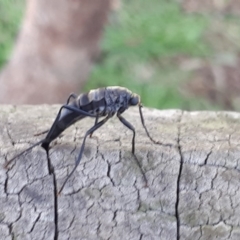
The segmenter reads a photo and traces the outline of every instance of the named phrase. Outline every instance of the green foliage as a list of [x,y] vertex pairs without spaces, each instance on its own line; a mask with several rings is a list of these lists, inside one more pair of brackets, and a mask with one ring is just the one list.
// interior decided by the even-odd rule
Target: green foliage
[[24,0],[0,0],[0,68],[8,59],[13,46],[14,41],[15,41],[18,30],[19,29],[22,17],[24,8]]
[[190,109],[196,106],[201,109],[207,106],[204,101],[193,101],[189,104],[189,99],[183,97],[180,93],[179,89],[184,81],[187,77],[187,73],[180,70],[175,60],[180,56],[202,57],[207,56],[209,49],[202,39],[205,29],[208,24],[208,20],[203,16],[197,15],[189,15],[181,11],[179,6],[176,1],[158,0],[144,1],[146,0],[124,0],[120,13],[116,16],[112,16],[112,22],[106,29],[104,38],[102,44],[103,55],[99,64],[97,64],[93,70],[90,80],[87,84],[86,90],[98,87],[112,85],[117,85],[124,86],[141,95],[144,105],[159,108],[181,108]]
[[[90,79],[85,87],[86,90],[104,86],[118,85],[126,87],[140,95],[144,105],[159,108],[207,109],[213,108],[206,100],[198,99],[190,99],[183,96],[183,84],[189,76],[189,72],[181,70],[178,59],[187,56],[187,57],[200,58],[208,56],[210,50],[207,44],[204,43],[203,37],[206,29],[209,25],[208,18],[202,15],[192,15],[182,12],[176,0],[122,0],[122,8],[116,13],[111,15],[109,19],[110,23],[106,28],[102,44],[102,55],[100,60],[95,66],[91,75]],[[0,66],[8,60],[14,42],[17,36],[25,6],[25,0],[0,0]]]
[[204,17],[193,15],[188,15],[182,12],[176,2],[170,1],[156,0],[147,1],[143,0],[125,1],[119,17],[119,23],[111,26],[106,29],[105,38],[103,45],[103,49],[110,52],[115,55],[126,56],[132,57],[137,56],[141,58],[141,60],[147,60],[150,58],[157,58],[165,56],[180,54],[203,55],[207,53],[207,47],[202,43],[201,39],[203,31],[206,26],[207,22]]

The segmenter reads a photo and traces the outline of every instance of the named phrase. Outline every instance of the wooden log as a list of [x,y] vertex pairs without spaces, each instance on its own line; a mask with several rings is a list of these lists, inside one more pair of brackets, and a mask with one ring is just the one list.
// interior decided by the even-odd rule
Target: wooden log
[[0,208],[0,239],[52,239],[56,240],[77,239],[159,239],[163,240],[182,239],[240,239],[240,149],[240,114],[229,112],[186,112],[178,110],[162,111],[144,108],[145,121],[151,135],[155,139],[164,143],[171,143],[174,147],[166,147],[159,144],[153,144],[146,135],[142,127],[137,108],[131,108],[123,114],[136,128],[136,153],[149,181],[146,189],[142,175],[131,153],[131,143],[132,133],[114,117],[94,134],[92,138],[88,138],[83,158],[75,173],[68,181],[61,195],[57,196],[57,191],[73,167],[81,145],[84,134],[94,123],[93,119],[86,118],[65,131],[63,135],[53,142],[50,157],[54,170],[54,174],[49,174],[46,154],[40,146],[20,157],[6,169],[3,166],[6,161],[43,137],[34,135],[50,127],[59,109],[59,105],[17,106],[2,105],[0,109]]

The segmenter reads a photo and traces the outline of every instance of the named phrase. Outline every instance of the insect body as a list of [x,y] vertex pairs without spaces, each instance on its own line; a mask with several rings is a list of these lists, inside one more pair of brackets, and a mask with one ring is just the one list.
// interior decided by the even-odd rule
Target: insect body
[[[76,122],[86,117],[91,117],[95,118],[95,124],[85,134],[80,151],[75,163],[75,166],[66,179],[59,191],[60,194],[67,181],[71,176],[79,164],[83,153],[87,136],[91,136],[94,132],[104,124],[112,117],[116,114],[119,120],[128,128],[133,132],[132,143],[132,152],[141,171],[147,183],[147,179],[135,155],[135,129],[121,114],[131,106],[139,105],[139,111],[142,124],[150,140],[155,143],[159,143],[152,139],[145,125],[143,115],[141,110],[142,106],[138,95],[123,87],[116,86],[114,87],[108,87],[96,89],[79,95],[71,94],[68,99],[66,104],[62,105],[53,124],[44,139],[36,143],[13,158],[6,163],[6,167],[15,159],[36,146],[41,144],[41,145],[46,151],[48,159],[49,157],[49,144],[60,135],[63,131]],[[100,117],[104,117],[103,120],[99,121]]]

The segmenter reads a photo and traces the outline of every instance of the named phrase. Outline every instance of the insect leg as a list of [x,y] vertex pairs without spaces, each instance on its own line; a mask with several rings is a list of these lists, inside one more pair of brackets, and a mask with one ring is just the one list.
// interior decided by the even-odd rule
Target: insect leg
[[85,111],[79,108],[67,105],[62,105],[60,109],[56,118],[58,120],[61,113],[62,109],[64,109],[64,108],[80,114],[91,117],[97,117],[97,116],[96,114],[92,114]]
[[49,147],[49,145],[52,140],[51,138],[49,139],[48,140],[48,135],[51,136],[52,131],[54,131],[55,126],[59,120],[59,119],[61,115],[62,110],[65,109],[72,111],[81,115],[92,117],[97,117],[97,115],[89,113],[83,110],[73,106],[66,105],[62,105],[58,113],[56,118],[55,119],[53,124],[49,131],[47,136],[46,136],[45,140],[41,146],[46,150],[47,155],[48,155]]
[[[68,98],[66,104],[68,104],[70,102],[71,98],[76,99],[78,97],[75,93],[71,93]],[[37,136],[45,134],[49,131],[49,129],[35,134],[33,135],[36,136]]]
[[152,142],[156,144],[160,144],[164,146],[172,146],[172,144],[164,144],[158,141],[155,141],[150,135],[145,125],[145,124],[142,112],[142,106],[143,105],[139,104],[139,110],[141,121],[147,135]]
[[70,102],[71,98],[76,99],[78,97],[75,93],[71,93],[68,98],[66,104],[68,104]]
[[43,144],[44,139],[34,144],[30,147],[26,149],[17,155],[15,156],[4,164],[4,167],[7,168],[9,164],[13,162],[14,160],[22,155],[26,152],[27,152],[32,149],[36,146],[41,144],[42,142]]
[[[26,152],[27,152],[36,146],[42,144],[44,145],[44,149],[46,150],[47,156],[49,159],[49,142],[46,142],[46,138],[34,144],[30,147],[20,153],[5,163],[5,168],[7,168],[9,164]],[[53,124],[54,126],[58,120],[60,116],[62,109],[65,108],[69,110],[71,110],[80,114],[91,117],[97,117],[97,115],[91,114],[75,107],[70,106],[66,105],[63,105],[60,109],[56,118]]]
[[[51,130],[52,132],[54,128],[57,123],[58,122],[61,115],[62,109],[66,109],[79,114],[80,115],[92,117],[98,117],[98,115],[89,113],[83,110],[73,106],[66,105],[62,105],[58,113],[56,118],[55,119],[53,124],[48,133],[48,135],[51,135]],[[51,141],[48,140],[48,141],[43,142],[45,143],[42,145],[46,150],[48,149],[48,145],[49,145]],[[48,136],[45,138],[46,141],[47,139],[46,139]]]
[[52,136],[51,135],[51,131],[55,131],[53,130],[59,119],[60,118],[62,109],[64,109],[64,108],[79,114],[80,115],[82,115],[92,117],[97,117],[97,115],[91,114],[85,111],[73,106],[66,105],[62,105],[52,126],[48,133],[47,137],[43,140],[43,142],[41,146],[45,149],[48,159],[49,157],[49,146],[50,142],[54,139],[48,139],[48,135]]
[[77,159],[76,158],[75,166],[68,176],[67,177],[64,182],[58,193],[59,194],[60,194],[69,178],[70,178],[76,169],[79,164],[82,157],[83,151],[84,151],[85,143],[87,136],[89,135],[102,126],[109,118],[109,116],[107,116],[107,117],[95,125],[87,131],[84,137],[82,145]]
[[132,145],[132,153],[139,168],[144,178],[144,180],[147,186],[147,179],[145,174],[135,154],[135,130],[133,126],[124,118],[119,114],[121,113],[118,113],[117,116],[122,123],[133,132]]
[[135,130],[133,126],[124,118],[119,114],[117,114],[117,116],[122,123],[133,132],[132,145],[132,153],[135,154]]
[[41,132],[39,132],[33,135],[34,136],[39,136],[45,134],[50,130],[48,129],[49,130],[45,130]]
[[47,137],[44,139],[47,140],[42,145],[43,148],[47,151],[48,151],[49,145],[52,140],[47,139],[49,134],[50,136],[51,134],[51,130],[52,132],[54,128],[57,123],[58,122],[61,115],[62,109],[66,109],[74,112],[80,114],[78,115],[82,115],[92,117],[96,117],[99,115],[92,114],[85,111],[76,107],[67,105],[62,105],[58,113],[56,118],[55,119],[54,123],[53,123],[51,128],[48,133]]
[[[95,120],[95,124],[93,125],[97,125],[99,117],[98,115]],[[93,132],[92,132],[89,137],[91,138],[93,134]]]

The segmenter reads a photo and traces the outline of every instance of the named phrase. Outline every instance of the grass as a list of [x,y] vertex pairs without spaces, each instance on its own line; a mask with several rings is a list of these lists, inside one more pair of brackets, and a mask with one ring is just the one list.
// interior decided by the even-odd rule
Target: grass
[[102,44],[103,55],[100,61],[93,69],[90,79],[85,88],[85,90],[98,87],[112,85],[119,85],[124,86],[141,95],[144,105],[159,108],[179,108],[190,109],[197,108],[199,109],[212,108],[207,101],[199,99],[191,99],[190,101],[181,94],[181,89],[182,84],[188,77],[188,73],[181,70],[176,62],[179,57],[183,56],[204,58],[209,55],[210,49],[204,42],[203,37],[204,33],[209,23],[206,17],[199,15],[188,15],[182,12],[176,1],[154,0],[149,1],[141,0],[134,0],[130,1],[124,0],[122,8],[120,12],[106,29]]
[[[111,14],[109,18],[110,24],[106,27],[101,45],[102,51],[99,61],[94,67],[84,90],[87,90],[105,86],[117,85],[124,86],[137,93],[141,96],[143,104],[146,106],[164,109],[169,108],[178,108],[190,110],[195,109],[217,109],[221,107],[214,106],[205,99],[194,97],[188,97],[183,94],[185,82],[191,77],[190,72],[181,68],[181,58],[198,58],[202,59],[211,57],[214,50],[214,43],[212,46],[204,40],[205,34],[210,25],[209,17],[205,15],[184,13],[176,0],[122,0],[122,6],[119,12]],[[0,0],[0,67],[8,60],[15,40],[16,39],[23,14],[25,0]]]
[[7,62],[11,54],[12,49],[14,44],[14,42],[17,37],[18,32],[23,14],[25,5],[24,4],[25,0],[0,0],[0,67],[6,62]]

